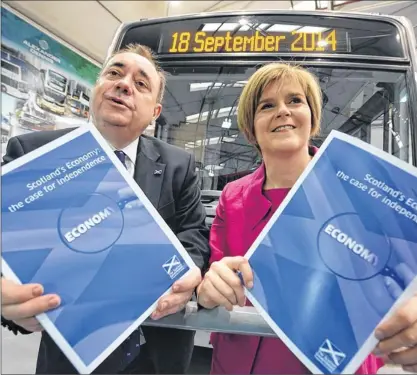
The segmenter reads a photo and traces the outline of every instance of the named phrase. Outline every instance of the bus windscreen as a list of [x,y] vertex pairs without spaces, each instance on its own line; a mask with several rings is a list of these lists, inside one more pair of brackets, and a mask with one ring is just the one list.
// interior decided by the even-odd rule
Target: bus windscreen
[[231,54],[268,54],[273,53],[294,55],[299,54],[343,54],[363,56],[375,56],[400,58],[405,57],[398,28],[393,24],[384,21],[332,16],[294,15],[271,15],[219,16],[186,18],[182,20],[133,24],[131,28],[126,31],[122,41],[122,46],[132,42],[144,44],[150,47],[161,56],[177,55],[218,54],[224,55]]

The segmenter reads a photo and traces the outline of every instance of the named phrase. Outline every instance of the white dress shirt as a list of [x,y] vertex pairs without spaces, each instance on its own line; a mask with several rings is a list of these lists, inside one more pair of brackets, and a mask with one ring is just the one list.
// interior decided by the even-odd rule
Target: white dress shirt
[[[126,160],[125,161],[127,169],[129,173],[133,178],[134,174],[136,162],[139,140],[139,136],[137,139],[124,148],[119,150],[124,152],[126,156]],[[118,150],[114,146],[109,143],[109,144],[113,151]]]

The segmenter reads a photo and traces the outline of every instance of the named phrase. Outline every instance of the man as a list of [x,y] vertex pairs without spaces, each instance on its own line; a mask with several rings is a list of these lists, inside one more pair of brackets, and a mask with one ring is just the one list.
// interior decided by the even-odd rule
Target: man
[[[165,77],[149,48],[136,44],[119,51],[107,61],[93,90],[91,105],[93,123],[115,151],[144,192],[177,236],[196,264],[200,269],[173,285],[173,292],[161,298],[151,318],[157,319],[183,309],[201,280],[201,273],[207,265],[209,257],[208,230],[205,224],[205,213],[202,205],[192,156],[180,149],[156,139],[141,135],[145,128],[160,115],[165,84]],[[185,373],[190,362],[195,332],[144,326],[142,330],[146,344],[140,345],[140,330],[136,331],[96,369],[95,373]],[[60,297],[56,295],[43,295],[42,285],[18,285],[2,278],[2,324],[15,332],[27,333],[42,330],[34,316],[59,305]],[[37,373],[76,373],[75,369],[48,335],[43,331],[37,364]],[[27,134],[10,139],[4,159],[7,163],[71,131],[71,129]]]

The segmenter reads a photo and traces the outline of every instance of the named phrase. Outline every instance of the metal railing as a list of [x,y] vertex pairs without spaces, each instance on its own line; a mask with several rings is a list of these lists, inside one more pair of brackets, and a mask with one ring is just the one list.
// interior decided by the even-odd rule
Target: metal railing
[[[158,320],[153,320],[149,317],[142,325],[191,330],[227,333],[262,336],[276,337],[276,335],[253,306],[241,307],[235,306],[231,313],[221,306],[211,310],[203,309],[198,310],[196,302],[190,301],[184,310],[178,313],[170,315]],[[201,199],[205,208],[207,216],[207,224],[210,226],[215,215],[215,212],[221,192],[216,190],[201,190]]]
[[[235,306],[233,311],[229,312],[225,308],[220,307],[210,310],[204,309],[198,310],[196,302],[190,301],[184,310],[176,314],[171,315],[155,321],[149,318],[142,324],[144,325],[200,331],[228,333],[262,336],[276,337],[276,335],[253,306],[241,307]],[[206,210],[208,227],[210,226],[215,215],[215,211],[221,191],[213,190],[201,190],[201,199]]]
[[198,311],[196,302],[191,301],[187,305],[184,311],[168,316],[156,321],[149,318],[143,323],[144,325],[191,330],[198,330],[214,332],[229,333],[248,335],[252,335],[268,337],[275,337],[277,336],[254,307],[234,307],[233,311],[229,312],[224,308],[220,307],[210,310],[202,309]]

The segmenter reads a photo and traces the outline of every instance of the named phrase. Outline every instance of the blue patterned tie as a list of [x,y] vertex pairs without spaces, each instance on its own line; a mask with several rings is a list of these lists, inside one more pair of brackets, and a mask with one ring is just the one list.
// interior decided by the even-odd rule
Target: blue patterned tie
[[124,353],[124,357],[122,357],[121,362],[121,369],[125,369],[131,362],[133,360],[137,357],[140,351],[140,340],[141,332],[139,327],[137,330],[136,330],[122,343],[120,347]]
[[117,150],[114,151],[114,152],[118,158],[122,163],[125,167],[127,170],[126,159],[126,155],[123,151]]
[[140,351],[140,344],[141,332],[140,328],[132,333],[125,341],[121,343],[119,347],[104,360],[92,374],[114,374],[123,372],[135,358],[137,358]]

